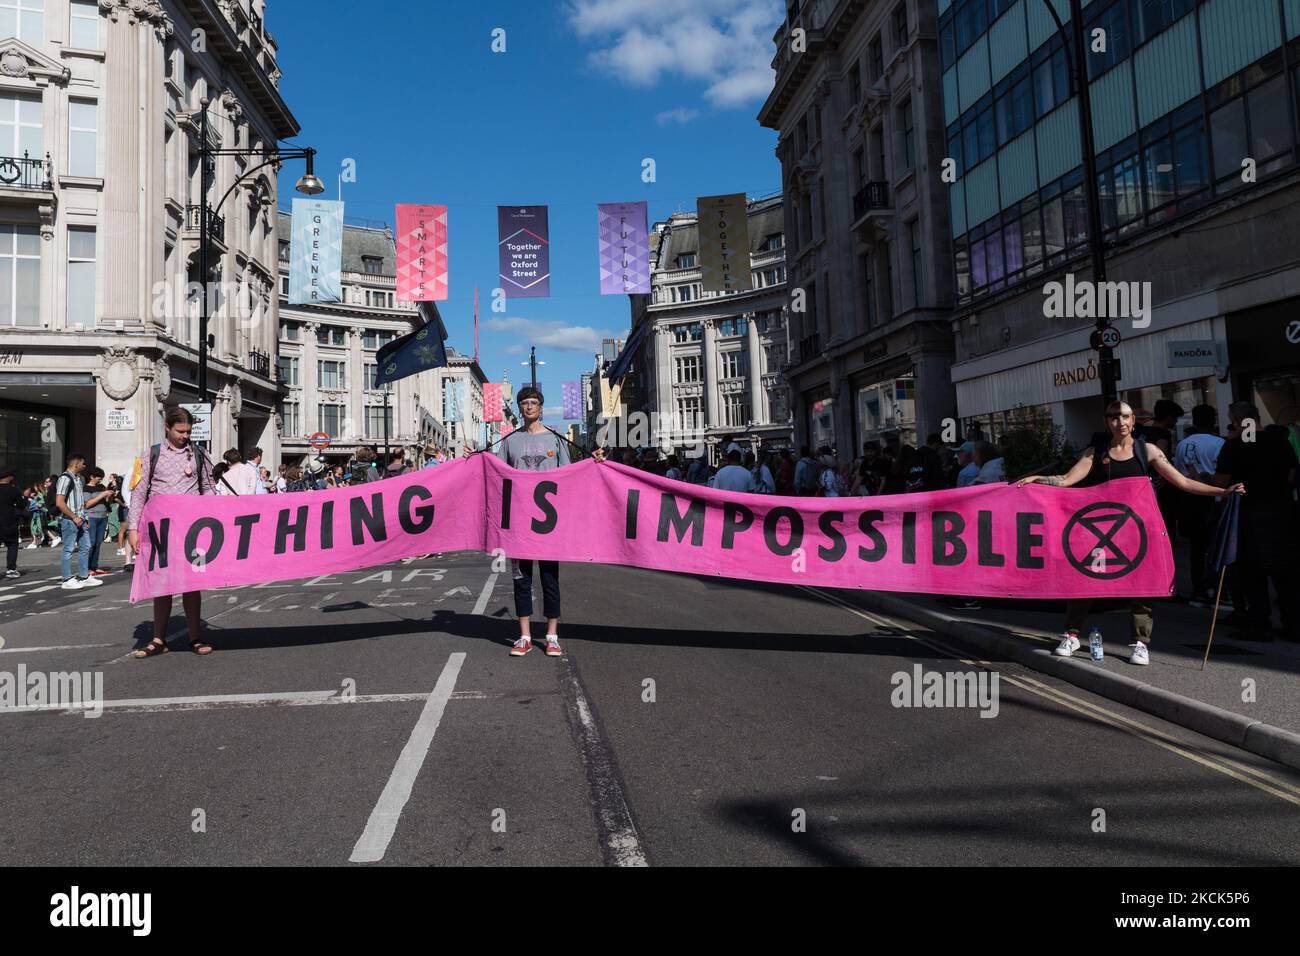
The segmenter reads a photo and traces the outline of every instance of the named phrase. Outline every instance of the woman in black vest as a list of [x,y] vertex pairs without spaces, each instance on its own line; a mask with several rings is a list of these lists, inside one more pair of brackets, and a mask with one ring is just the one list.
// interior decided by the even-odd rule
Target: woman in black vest
[[[1135,420],[1133,409],[1125,402],[1113,402],[1106,408],[1105,417],[1108,435],[1094,446],[1087,448],[1067,474],[1054,476],[1032,476],[1019,481],[1018,487],[1037,482],[1060,487],[1090,487],[1116,479],[1148,476],[1153,473],[1163,477],[1170,485],[1189,494],[1213,496],[1244,492],[1244,486],[1239,483],[1225,489],[1188,478],[1175,468],[1160,448],[1134,436]],[[1149,664],[1148,648],[1153,630],[1153,617],[1149,598],[1130,599],[1131,631],[1132,638],[1130,663],[1141,665]],[[1054,653],[1068,658],[1081,647],[1080,634],[1093,601],[1089,599],[1072,599],[1067,602],[1065,631]]]

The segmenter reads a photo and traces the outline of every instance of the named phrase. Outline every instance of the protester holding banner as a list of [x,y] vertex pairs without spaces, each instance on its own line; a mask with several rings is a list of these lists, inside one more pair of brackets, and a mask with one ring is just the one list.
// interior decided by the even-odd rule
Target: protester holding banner
[[[552,470],[570,464],[570,457],[565,441],[541,423],[544,397],[539,390],[530,385],[519,389],[517,400],[524,426],[513,431],[499,442],[495,454],[510,467],[530,471]],[[516,613],[519,620],[521,635],[510,651],[511,656],[523,656],[531,650],[531,617],[533,610],[533,561],[520,559],[516,562],[513,576]],[[561,598],[558,580],[558,561],[538,561],[543,593],[543,610],[547,619],[546,656],[560,657],[563,653],[558,640],[558,621],[561,611]]]
[[[1245,490],[1240,482],[1225,489],[1186,477],[1175,468],[1160,448],[1134,435],[1135,417],[1132,407],[1123,401],[1110,403],[1104,412],[1108,435],[1094,446],[1086,449],[1072,468],[1064,475],[1026,477],[1018,483],[1019,488],[1036,482],[1059,487],[1089,487],[1124,478],[1148,477],[1153,471],[1182,492],[1213,497]],[[1130,662],[1136,665],[1149,664],[1149,649],[1153,628],[1153,613],[1149,601],[1141,598],[1130,599],[1131,633],[1132,638]],[[1068,658],[1082,646],[1079,636],[1093,602],[1089,599],[1072,599],[1067,602],[1065,630],[1054,654]]]
[[[213,494],[212,463],[201,447],[190,442],[190,436],[195,418],[186,408],[175,406],[166,413],[164,440],[150,449],[142,458],[141,479],[131,497],[128,521],[131,551],[139,553],[139,523],[146,504],[153,495],[176,494]],[[172,606],[172,596],[154,597],[153,638],[147,646],[135,651],[136,658],[146,658],[167,652],[166,633]],[[202,656],[211,653],[212,646],[200,639],[201,591],[185,592],[182,597],[191,649]]]

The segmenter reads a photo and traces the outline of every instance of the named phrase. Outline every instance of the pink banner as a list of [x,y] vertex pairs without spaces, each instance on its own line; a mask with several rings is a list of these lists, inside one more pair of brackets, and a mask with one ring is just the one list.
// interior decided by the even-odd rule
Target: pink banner
[[1174,579],[1169,541],[1148,480],[1128,478],[1085,490],[999,485],[887,497],[801,498],[727,493],[658,477],[613,463],[581,462],[552,472],[518,472],[491,455],[475,456],[383,482],[327,491],[242,497],[158,496],[145,505],[131,597],[134,602],[153,596],[349,571],[431,552],[502,549],[511,557],[614,564],[760,581],[876,590],[1029,598],[1169,596]]
[[488,423],[499,422],[503,420],[503,396],[501,383],[484,383],[483,388],[484,414],[484,421]]
[[423,301],[446,300],[448,296],[447,221],[447,207],[443,205],[400,205],[396,206],[397,234],[395,239],[397,259],[396,296],[399,301]]

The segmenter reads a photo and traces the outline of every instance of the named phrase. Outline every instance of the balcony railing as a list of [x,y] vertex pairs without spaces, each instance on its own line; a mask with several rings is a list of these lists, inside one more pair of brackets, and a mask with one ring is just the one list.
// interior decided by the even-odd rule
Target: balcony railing
[[271,362],[269,354],[256,350],[252,350],[249,355],[249,360],[248,367],[250,371],[265,378],[271,378],[270,374]]
[[[210,236],[221,242],[225,243],[225,222],[224,217],[215,214],[209,205],[208,222]],[[201,215],[201,205],[191,204],[186,207],[186,220],[188,229],[196,231],[200,229]]]
[[872,211],[891,209],[889,183],[882,181],[867,182],[855,195],[853,202],[853,212],[855,222]]
[[52,168],[48,152],[44,159],[31,157],[25,151],[23,157],[0,157],[0,188],[9,188],[47,191],[52,189]]

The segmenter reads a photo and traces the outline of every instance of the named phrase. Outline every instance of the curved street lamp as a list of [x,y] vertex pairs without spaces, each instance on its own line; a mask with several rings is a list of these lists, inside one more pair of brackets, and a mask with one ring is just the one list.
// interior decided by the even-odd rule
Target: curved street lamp
[[[210,281],[208,254],[209,233],[212,219],[239,184],[254,173],[268,166],[277,165],[288,159],[306,159],[306,172],[296,183],[295,190],[309,196],[322,194],[325,190],[324,183],[314,174],[314,158],[316,151],[312,148],[277,148],[265,150],[211,149],[208,138],[208,108],[211,101],[205,97],[201,102],[200,143],[199,147],[200,181],[199,265],[202,282],[198,368],[198,387],[200,403],[207,404],[210,398],[207,385],[209,306],[208,286]],[[216,156],[262,157],[264,161],[247,170],[234,181],[215,206],[209,207],[207,197],[210,181],[210,166]]]

